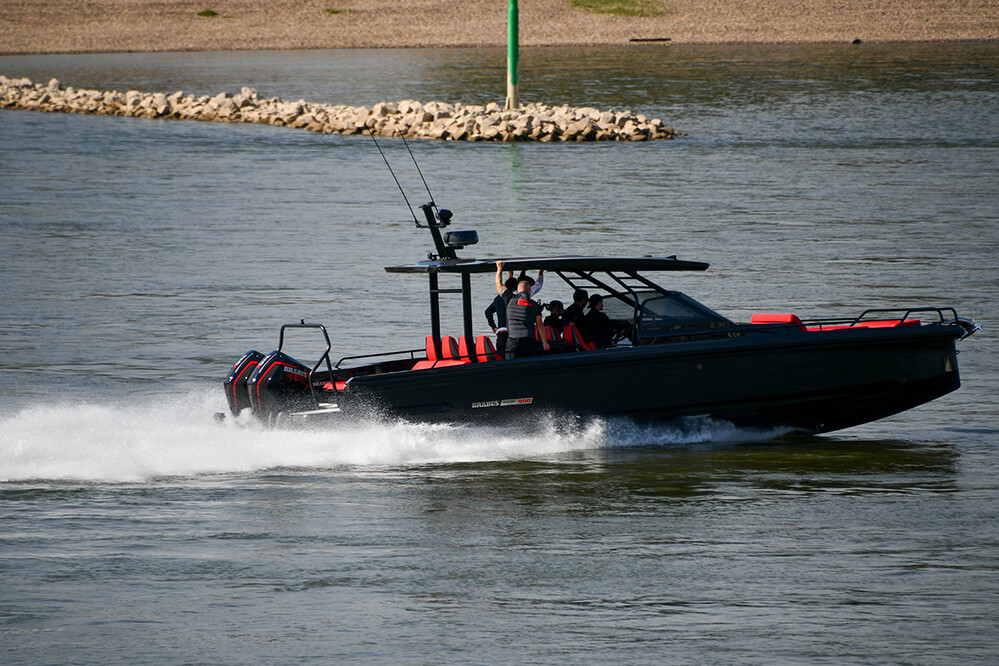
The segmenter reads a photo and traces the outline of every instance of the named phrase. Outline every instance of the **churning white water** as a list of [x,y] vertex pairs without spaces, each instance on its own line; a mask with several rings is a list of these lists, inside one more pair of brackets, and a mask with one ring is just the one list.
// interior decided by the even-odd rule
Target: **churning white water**
[[417,424],[395,420],[375,419],[334,427],[267,427],[245,411],[238,417],[228,416],[220,422],[213,415],[226,407],[218,387],[210,387],[163,397],[145,396],[136,401],[65,405],[34,405],[0,418],[0,482],[35,480],[106,482],[137,482],[164,477],[253,472],[277,468],[332,468],[340,466],[390,466],[456,462],[475,462],[539,458],[574,451],[641,446],[685,446],[707,443],[722,444],[770,439],[783,433],[733,428],[729,423],[695,418],[669,426],[642,426],[623,421],[598,420],[571,426],[554,419],[523,428]]

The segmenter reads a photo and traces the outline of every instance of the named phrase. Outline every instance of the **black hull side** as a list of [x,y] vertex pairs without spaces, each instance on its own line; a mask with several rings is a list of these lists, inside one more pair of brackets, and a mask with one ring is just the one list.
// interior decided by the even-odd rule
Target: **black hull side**
[[642,421],[666,421],[686,416],[706,415],[744,427],[789,427],[811,432],[825,432],[865,423],[915,407],[957,389],[960,385],[954,343],[962,331],[954,326],[928,326],[889,329],[769,334],[560,355],[354,378],[341,399],[341,416],[349,417],[369,408],[417,421],[442,422],[476,422],[554,418],[563,413],[584,416],[620,416]]

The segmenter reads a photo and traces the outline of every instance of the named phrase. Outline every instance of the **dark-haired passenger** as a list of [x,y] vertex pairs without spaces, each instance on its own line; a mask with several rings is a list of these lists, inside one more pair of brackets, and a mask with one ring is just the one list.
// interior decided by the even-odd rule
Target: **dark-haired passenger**
[[610,347],[615,329],[615,324],[603,311],[603,297],[599,294],[594,294],[589,299],[589,310],[582,321],[581,332],[585,340],[596,345],[597,349],[605,349]]
[[573,303],[564,310],[561,319],[563,326],[570,324],[575,324],[581,331],[582,322],[585,316],[584,309],[588,300],[588,294],[586,290],[578,289],[572,295]]
[[546,327],[550,327],[557,334],[559,338],[563,337],[564,324],[561,317],[564,313],[564,308],[562,302],[558,300],[552,300],[546,307],[550,313],[544,320],[542,324]]

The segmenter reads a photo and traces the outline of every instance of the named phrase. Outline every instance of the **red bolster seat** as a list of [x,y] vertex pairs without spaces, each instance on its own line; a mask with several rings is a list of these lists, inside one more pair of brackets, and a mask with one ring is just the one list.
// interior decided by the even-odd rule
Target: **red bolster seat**
[[335,390],[337,391],[341,391],[345,390],[346,385],[346,381],[338,381],[334,382],[328,382],[324,383],[323,388],[324,390],[331,391]]
[[563,336],[564,340],[575,346],[576,346],[583,350],[595,350],[596,346],[595,343],[589,343],[584,340],[577,326],[573,323],[568,323],[563,330]]
[[805,331],[806,329],[799,317],[790,313],[754,313],[751,318],[751,324],[771,325],[784,324],[796,326],[800,330]]
[[920,326],[920,319],[906,319],[904,320],[883,320],[862,322],[857,326],[862,326],[870,328],[887,328],[901,326]]
[[418,370],[432,368],[437,361],[436,349],[434,345],[432,336],[428,335],[426,338],[425,347],[427,358],[428,359],[419,361],[413,366],[412,370]]
[[[550,326],[544,326],[547,337],[548,342],[550,343],[561,340],[561,338],[558,334],[557,330]],[[540,330],[536,326],[535,331],[535,337],[538,342],[541,342],[541,337]]]
[[463,365],[472,362],[466,355],[463,359],[457,340],[451,336],[441,336],[442,359],[433,367],[446,367],[456,365]]
[[462,359],[469,359],[472,355],[469,349],[466,337],[464,335],[460,335],[458,341],[458,347],[459,357]]
[[457,365],[463,365],[471,361],[467,358],[460,358],[459,348],[457,343],[452,336],[441,336],[441,358],[437,357],[432,334],[426,337],[426,349],[427,359],[419,361],[413,366],[412,370],[447,367]]
[[920,319],[906,319],[904,320],[880,320],[864,321],[851,325],[835,325],[810,327],[806,330],[813,331],[825,331],[849,329],[864,328],[890,328],[902,326],[921,326]]
[[503,357],[495,348],[490,337],[485,335],[481,335],[476,338],[476,352],[479,362],[484,362],[498,360],[502,360]]

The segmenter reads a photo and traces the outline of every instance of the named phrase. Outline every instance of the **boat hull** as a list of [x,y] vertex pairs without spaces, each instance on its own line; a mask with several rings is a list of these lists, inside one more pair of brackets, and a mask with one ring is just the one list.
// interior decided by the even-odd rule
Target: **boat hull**
[[886,417],[940,397],[960,387],[954,342],[962,333],[956,326],[927,326],[890,329],[801,332],[792,329],[726,338],[584,352],[352,378],[340,398],[338,416],[351,417],[370,410],[418,421],[471,423],[496,421],[528,423],[571,416],[623,417],[644,422],[661,422],[688,416],[705,416],[725,420],[741,427],[792,428],[809,432],[828,432]]

